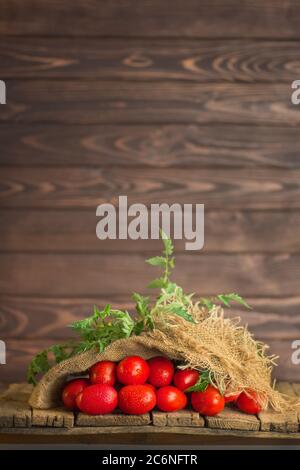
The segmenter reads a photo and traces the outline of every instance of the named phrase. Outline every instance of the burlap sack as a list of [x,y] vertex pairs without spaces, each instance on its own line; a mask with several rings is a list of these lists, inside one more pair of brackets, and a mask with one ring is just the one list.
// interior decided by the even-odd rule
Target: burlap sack
[[67,378],[71,375],[82,375],[94,364],[99,361],[106,360],[119,361],[129,355],[138,355],[146,359],[159,355],[166,355],[172,359],[177,360],[185,359],[174,349],[167,347],[160,341],[147,335],[134,336],[127,339],[123,339],[116,341],[106,348],[103,353],[98,353],[94,350],[91,350],[66,360],[52,367],[43,377],[34,389],[30,398],[29,403],[33,408],[42,409],[48,409],[57,406],[61,400],[61,389]]
[[211,371],[213,384],[223,393],[233,393],[245,390],[252,390],[257,392],[262,409],[269,406],[278,411],[295,408],[295,403],[283,396],[273,388],[271,376],[275,357],[265,355],[267,346],[262,343],[255,341],[247,329],[239,324],[239,320],[225,318],[223,310],[218,307],[208,313],[193,305],[189,311],[197,321],[193,323],[174,315],[162,315],[154,313],[155,329],[144,334],[116,341],[106,348],[102,354],[92,350],[73,357],[60,363],[49,370],[34,389],[29,403],[34,408],[46,409],[55,406],[60,402],[61,390],[67,378],[73,375],[83,375],[95,363],[102,360],[119,361],[129,355],[139,355],[146,359],[159,355],[164,355],[174,360],[178,360],[182,365],[196,369],[200,371],[207,370]]

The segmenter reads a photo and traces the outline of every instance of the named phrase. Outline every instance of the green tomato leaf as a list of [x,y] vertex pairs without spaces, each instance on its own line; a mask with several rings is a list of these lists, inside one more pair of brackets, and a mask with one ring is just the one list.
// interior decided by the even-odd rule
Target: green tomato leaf
[[160,232],[164,247],[164,253],[166,256],[170,256],[173,254],[174,248],[171,240],[163,230],[161,228]]
[[162,278],[157,278],[159,279],[155,279],[149,283],[147,287],[150,288],[162,288],[166,287],[166,281]]
[[193,318],[184,307],[178,304],[171,304],[169,310],[170,312],[174,313],[179,316],[183,318],[187,321],[191,323],[196,323],[194,319]]
[[37,380],[36,379],[37,375],[46,373],[50,368],[50,366],[48,358],[48,352],[49,351],[45,350],[37,354],[32,360],[28,367],[27,374],[27,381],[32,384],[36,386]]
[[249,305],[242,297],[235,293],[230,293],[228,294],[221,294],[217,296],[217,300],[218,300],[225,305],[225,306],[230,308],[231,306],[230,302],[235,302],[249,309],[251,309],[251,307]]
[[208,386],[210,384],[211,384],[210,374],[208,370],[201,373],[200,374],[199,378],[196,384],[188,388],[185,392],[204,392]]
[[159,266],[164,268],[165,267],[167,262],[165,258],[161,256],[155,256],[157,257],[153,257],[146,260],[146,264],[147,263],[153,266]]

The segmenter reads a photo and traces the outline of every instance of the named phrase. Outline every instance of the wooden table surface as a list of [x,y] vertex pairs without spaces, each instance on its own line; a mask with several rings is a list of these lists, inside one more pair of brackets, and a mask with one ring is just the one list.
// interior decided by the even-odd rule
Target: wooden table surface
[[[99,416],[90,416],[79,413],[74,414],[60,408],[52,410],[32,410],[27,402],[32,387],[25,384],[13,384],[6,388],[0,385],[0,444],[73,444],[142,445],[190,445],[194,446],[213,445],[300,445],[300,411],[295,411],[282,415],[269,411],[263,412],[256,416],[246,415],[232,408],[227,408],[221,413],[214,417],[203,417],[190,409],[175,413],[164,413],[156,411],[142,416],[128,416],[115,413],[111,415]],[[295,396],[300,396],[300,384],[293,384],[286,382],[280,382],[277,387],[283,392]]]

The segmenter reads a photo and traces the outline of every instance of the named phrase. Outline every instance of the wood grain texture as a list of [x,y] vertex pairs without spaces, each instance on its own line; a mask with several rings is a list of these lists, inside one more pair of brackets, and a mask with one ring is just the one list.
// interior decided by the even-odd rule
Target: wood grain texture
[[25,3],[21,0],[2,0],[1,11],[0,33],[8,35],[87,36],[99,36],[142,37],[146,36],[220,38],[228,37],[259,38],[263,37],[274,38],[299,38],[300,7],[298,0],[269,0],[259,1],[247,0],[242,3],[237,0],[229,0],[225,2],[218,0],[205,0],[200,2],[196,0],[176,0],[172,2],[172,9],[169,3],[158,0],[152,0],[142,3],[137,0],[125,0],[121,2],[114,0],[104,0],[97,2],[90,0],[73,0],[71,10],[68,3],[58,0],[48,0],[41,2],[37,0],[29,0]]
[[205,421],[208,427],[212,428],[225,429],[247,430],[258,431],[260,428],[260,422],[256,416],[252,415],[246,415],[236,410],[230,408],[226,408],[218,414],[214,416],[205,416]]
[[133,309],[129,294],[133,290],[144,291],[145,285],[156,273],[143,262],[147,255],[161,250],[157,241],[99,241],[95,234],[97,205],[103,202],[116,203],[119,194],[128,194],[130,203],[204,203],[206,207],[206,242],[202,253],[183,254],[184,243],[175,243],[178,260],[177,280],[188,290],[209,294],[224,291],[237,291],[253,304],[254,311],[231,310],[228,315],[240,314],[257,337],[270,343],[273,352],[280,355],[279,376],[283,379],[300,380],[299,367],[291,364],[291,342],[300,336],[299,313],[300,158],[299,107],[291,105],[291,82],[299,77],[300,22],[300,3],[296,0],[226,0],[176,0],[172,2],[127,0],[74,0],[71,7],[63,0],[2,0],[0,24],[0,77],[7,82],[8,104],[0,108],[0,218],[0,291],[2,295],[0,311],[0,331],[9,342],[9,363],[0,370],[8,380],[24,379],[25,366],[31,354],[70,333],[64,325],[89,313],[93,303],[113,302],[124,308]]
[[73,412],[67,411],[63,408],[56,408],[58,409],[44,410],[32,410],[32,426],[58,428],[72,428],[74,425],[74,416]]
[[261,431],[289,432],[299,432],[299,424],[297,414],[297,412],[288,412],[283,415],[275,412],[271,410],[263,411],[258,415],[261,425]]
[[138,427],[135,432],[129,427],[125,427],[120,431],[119,427],[105,428],[106,432],[99,434],[96,428],[91,428],[86,432],[87,428],[73,428],[66,433],[63,429],[55,429],[47,428],[41,432],[38,428],[22,429],[9,428],[3,431],[0,436],[2,444],[46,444],[50,445],[59,444],[76,444],[80,447],[81,443],[90,444],[102,445],[106,448],[113,445],[142,446],[166,446],[180,446],[184,445],[198,447],[200,442],[204,446],[229,445],[257,446],[266,445],[275,448],[280,445],[298,446],[300,441],[299,433],[295,434],[273,433],[264,433],[252,431],[223,431],[206,428],[200,428],[193,432],[194,428],[190,427],[165,428],[162,432],[162,428],[151,427],[150,433],[147,426]]
[[298,128],[278,127],[275,133],[272,127],[258,126],[216,125],[211,126],[189,125],[125,125],[121,126],[99,125],[77,126],[61,125],[15,124],[14,126],[3,123],[0,127],[0,137],[1,145],[0,164],[8,166],[40,166],[51,167],[70,166],[132,167],[137,166],[161,168],[216,168],[248,168],[275,167],[285,169],[300,169],[299,149],[300,137]]
[[5,106],[1,106],[0,122],[75,124],[134,124],[139,123],[148,124],[191,123],[214,124],[273,125],[296,126],[300,124],[300,114],[298,108],[291,103],[291,87],[284,84],[211,83],[207,84],[190,83],[187,87],[186,82],[144,82],[112,81],[46,80],[6,80],[7,93],[10,98]]
[[[99,434],[99,428],[75,427],[67,430],[60,428],[45,428],[42,430],[34,427],[25,429],[18,429],[12,428],[2,429],[0,435],[1,443],[6,444],[78,444],[101,444],[107,446],[113,445],[146,446],[176,446],[180,447],[183,445],[189,446],[210,445],[241,445],[245,446],[256,445],[266,445],[275,447],[279,445],[299,446],[300,438],[300,433],[265,433],[257,431],[217,430],[218,429],[187,427],[168,427],[142,426],[138,427],[134,426],[121,427],[115,426],[113,427],[103,427],[102,432]],[[54,466],[57,461],[53,460]]]
[[96,208],[99,204],[109,202],[117,205],[119,195],[128,195],[128,204],[137,203],[142,203],[147,205],[157,203],[205,203],[206,210],[219,209],[224,210],[243,209],[267,209],[300,208],[300,170],[293,171],[276,169],[250,169],[246,172],[238,169],[227,170],[201,169],[193,171],[185,169],[160,169],[150,168],[146,171],[141,168],[128,169],[124,168],[57,168],[21,168],[17,171],[13,168],[2,168],[0,175],[0,207],[5,208],[24,208],[71,209],[78,208],[91,209],[96,212]]
[[[108,303],[117,308],[127,310],[133,314],[135,310],[134,304],[129,293],[121,296],[112,295],[96,296],[88,298],[52,298],[13,296],[1,296],[0,318],[1,334],[6,339],[28,338],[36,339],[51,338],[56,341],[60,341],[67,337],[72,337],[72,330],[65,326],[90,314],[94,304],[102,307]],[[300,336],[300,320],[299,315],[300,297],[276,298],[247,298],[247,302],[253,307],[251,311],[235,307],[226,311],[226,316],[231,318],[240,316],[243,325],[247,325],[256,337],[267,340],[288,340],[292,341]]]
[[[55,343],[52,339],[42,338],[44,339],[28,340],[7,340],[7,364],[1,368],[1,381],[7,383],[18,382],[22,382],[26,381],[26,371],[29,363],[34,355],[38,352]],[[277,362],[278,364],[274,372],[274,378],[281,380],[300,382],[300,367],[291,363],[291,340],[280,341],[274,341],[268,341],[270,348],[270,353],[275,354],[280,356]]]
[[265,82],[286,82],[290,84],[299,74],[299,53],[300,43],[296,41],[261,41],[258,48],[257,41],[223,40],[205,41],[207,40],[157,39],[139,40],[128,38],[124,41],[119,39],[55,38],[30,38],[3,37],[0,46],[0,75],[2,79],[11,78],[64,78],[130,80],[187,80],[203,82],[222,81]]
[[0,399],[0,429],[5,428],[26,428],[31,427],[32,420],[31,419],[31,409],[26,402],[14,401],[7,401]]
[[[54,254],[14,254],[2,253],[0,257],[0,264],[3,275],[0,284],[0,294],[16,295],[59,296],[91,296],[115,294],[126,294],[134,291],[145,292],[145,287],[158,271],[145,263],[144,256],[136,254],[83,254],[70,254],[66,255]],[[201,285],[201,292],[209,295],[224,292],[237,292],[244,296],[276,296],[280,293],[284,292],[286,296],[297,295],[299,290],[300,265],[299,261],[300,255],[283,254],[279,255],[233,255],[219,254],[205,255],[198,251],[188,255],[177,255],[177,261],[176,282],[186,290],[193,292],[198,291]]]
[[29,383],[11,383],[0,395],[0,399],[9,400],[7,401],[24,402],[28,402],[28,401],[33,389],[33,385],[27,384]]
[[[110,252],[135,253],[140,252],[145,253],[145,258],[150,253],[157,253],[161,251],[161,240],[155,240],[99,240],[94,233],[98,219],[94,211],[70,210],[34,210],[2,209],[0,213],[0,242],[2,251],[25,252],[60,252],[64,253],[73,252],[91,253]],[[300,253],[300,213],[296,211],[265,210],[261,211],[206,211],[205,218],[205,242],[202,253],[213,253],[220,252],[220,246],[223,253]],[[174,240],[176,254],[185,251],[185,240]],[[292,230],[287,228],[292,226]]]
[[119,426],[135,426],[150,425],[151,421],[150,414],[148,413],[140,415],[127,415],[116,412],[115,413],[104,415],[97,415],[93,416],[82,413],[78,413],[76,417],[75,425],[78,426],[96,427]]

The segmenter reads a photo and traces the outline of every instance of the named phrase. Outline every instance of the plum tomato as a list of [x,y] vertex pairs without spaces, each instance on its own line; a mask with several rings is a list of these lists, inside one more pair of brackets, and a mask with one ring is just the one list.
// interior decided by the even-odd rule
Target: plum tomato
[[186,369],[182,370],[178,369],[175,373],[173,380],[174,385],[179,389],[184,392],[186,390],[190,387],[196,384],[198,380],[200,375],[198,371],[191,369]]
[[105,384],[109,385],[114,386],[116,381],[116,373],[117,363],[110,361],[100,361],[92,366],[89,371],[89,375],[91,384]]
[[140,356],[128,356],[123,359],[117,366],[117,378],[119,382],[125,385],[139,385],[143,384],[147,381],[150,371],[148,363]]
[[211,385],[208,385],[205,391],[192,392],[191,397],[191,401],[193,409],[203,415],[209,416],[213,416],[219,413],[224,409],[225,403],[224,397],[220,393],[216,388]]
[[62,393],[62,400],[64,404],[65,407],[69,410],[77,410],[78,408],[76,404],[76,399],[77,395],[83,391],[83,389],[84,389],[90,385],[88,380],[86,379],[76,379],[69,381],[64,387]]
[[125,386],[120,390],[119,395],[119,408],[123,413],[133,415],[137,415],[144,414],[150,411],[155,407],[156,403],[156,394],[154,390],[152,385],[144,384],[140,385],[129,385]]
[[170,412],[180,410],[186,407],[187,403],[187,397],[182,391],[177,388],[173,386],[164,386],[166,387],[159,388],[157,392],[157,406],[161,411]]
[[147,361],[150,369],[150,373],[147,381],[155,387],[161,387],[166,386],[171,384],[173,378],[174,372],[174,366],[171,360],[167,358],[160,356],[156,356]]
[[224,396],[225,403],[229,403],[236,402],[236,401],[240,395],[242,393],[240,392],[235,392],[237,393],[232,393]]
[[246,392],[242,392],[239,396],[236,402],[237,407],[242,411],[245,413],[250,414],[258,414],[261,410],[262,409],[260,404],[258,400],[258,396],[256,392],[250,390]]
[[106,384],[95,384],[86,388],[78,395],[76,399],[76,403],[81,412],[91,415],[106,414],[110,413],[117,407],[118,403],[118,394],[116,390],[111,386]]

